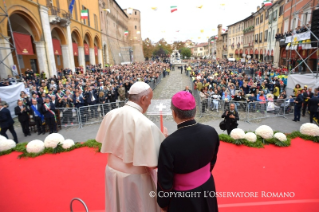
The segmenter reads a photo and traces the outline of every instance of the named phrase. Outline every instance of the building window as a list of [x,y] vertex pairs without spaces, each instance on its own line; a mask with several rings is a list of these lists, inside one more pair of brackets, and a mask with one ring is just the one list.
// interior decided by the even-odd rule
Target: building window
[[260,17],[256,18],[256,25],[259,25],[259,18]]
[[94,19],[95,29],[98,30],[98,26],[97,15],[94,14]]
[[269,11],[266,11],[265,18],[266,19],[268,19],[269,13]]
[[305,25],[307,24],[308,12],[307,12],[305,13],[304,13],[303,17],[302,24]]
[[262,43],[262,31],[259,36],[259,42]]
[[260,19],[260,23],[264,22],[263,21],[263,15],[261,15]]
[[268,30],[266,30],[265,33],[265,37],[264,41],[267,41]]
[[277,10],[275,10],[273,14],[273,20],[275,21],[277,17]]
[[135,10],[135,15],[137,15],[137,12]]
[[137,26],[135,24],[135,29],[137,29]]
[[279,13],[279,18],[283,13],[283,6],[284,5],[280,6]]
[[258,34],[256,34],[255,37],[255,43],[258,43]]

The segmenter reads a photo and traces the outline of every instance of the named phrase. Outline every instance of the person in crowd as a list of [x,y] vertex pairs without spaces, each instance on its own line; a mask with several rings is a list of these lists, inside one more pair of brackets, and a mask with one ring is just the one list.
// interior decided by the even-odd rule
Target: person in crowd
[[18,140],[17,135],[14,129],[14,120],[13,120],[10,112],[8,108],[7,110],[6,104],[4,101],[0,102],[0,124],[1,130],[0,134],[8,139],[7,133],[6,135],[7,130],[9,130],[13,137],[13,141],[14,140],[16,144],[18,144]]
[[126,98],[125,97],[125,89],[122,85],[121,83],[120,86],[118,90],[118,92],[121,104],[120,102],[120,106],[124,106],[124,102]]
[[24,132],[25,137],[29,135],[31,136],[31,134],[29,128],[29,118],[30,106],[27,104],[23,104],[23,100],[18,100],[17,105],[14,110],[15,110],[15,115],[17,115],[22,128],[23,134]]
[[[182,91],[175,94],[172,98],[171,105],[173,118],[177,125],[177,131],[170,135],[161,143],[160,147],[158,163],[157,198],[157,202],[163,211],[200,211],[204,212],[213,211],[218,211],[217,201],[216,197],[210,197],[203,195],[195,197],[188,197],[184,194],[192,192],[201,192],[205,190],[216,192],[214,179],[211,173],[216,163],[219,146],[219,140],[218,135],[215,129],[209,126],[200,124],[195,121],[196,105],[194,97],[188,92]],[[183,195],[183,197],[173,196],[164,196],[160,193],[178,191]],[[194,139],[200,141],[199,143],[193,142]],[[183,147],[181,150],[181,144]]]
[[202,107],[202,113],[204,113],[208,107],[208,94],[204,89],[203,87],[200,92],[200,96]]
[[42,113],[43,109],[43,105],[39,104],[38,103],[36,99],[32,99],[32,104],[30,108],[30,113],[32,116],[37,127],[38,135],[43,134],[45,134],[45,122],[44,117]]
[[226,126],[227,134],[230,135],[230,133],[233,129],[237,128],[238,124],[237,121],[239,121],[239,117],[238,113],[235,109],[235,104],[233,103],[231,103],[229,109],[226,109],[222,116],[225,120]]
[[307,108],[308,110],[308,104],[309,100],[313,97],[312,88],[310,88],[306,89],[303,93],[303,101],[304,99],[303,104],[302,111],[302,115],[304,118]]
[[[144,115],[151,103],[153,92],[149,85],[143,82],[136,82],[131,87],[129,91],[129,101],[122,107],[113,110],[105,115],[96,136],[96,141],[102,143],[101,150],[102,153],[108,153],[108,160],[105,172],[105,180],[106,188],[105,199],[106,211],[140,211],[144,212],[153,211],[159,212],[160,209],[156,202],[156,198],[152,198],[149,194],[150,191],[156,191],[156,171],[155,169],[158,165],[158,157],[160,145],[167,135],[167,131],[166,127],[163,134],[159,128]],[[125,148],[130,146],[132,148]]]
[[294,102],[295,102],[294,113],[294,117],[293,121],[298,122],[296,121],[300,121],[300,116],[302,104],[304,100],[303,99],[303,95],[302,95],[300,90],[298,90],[298,94]]
[[189,86],[186,86],[184,90],[184,91],[188,92],[192,94],[192,90],[189,89]]
[[50,134],[55,133],[57,133],[56,119],[56,115],[54,111],[55,111],[55,106],[51,101],[50,103],[50,98],[47,97],[45,100],[45,104],[44,102],[42,109],[43,116],[44,114],[45,121],[49,128]]
[[310,113],[310,123],[313,123],[314,118],[318,118],[318,111],[319,101],[319,97],[315,96],[317,97],[314,97],[310,98],[308,102],[308,106]]

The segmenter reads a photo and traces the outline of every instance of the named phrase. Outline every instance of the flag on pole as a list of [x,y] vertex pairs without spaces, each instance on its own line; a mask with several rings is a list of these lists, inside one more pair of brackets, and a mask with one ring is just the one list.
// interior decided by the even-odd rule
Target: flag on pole
[[177,12],[177,6],[171,6],[171,13],[175,12],[176,10]]
[[76,0],[72,0],[70,3],[69,8],[70,13],[72,14],[73,9],[75,1]]
[[125,36],[128,35],[128,31],[126,30],[124,33]]
[[203,5],[199,5],[201,6],[197,6],[197,8],[202,9]]
[[203,29],[199,31],[202,33],[205,31]]
[[264,3],[264,6],[271,6],[272,4],[273,3],[269,0],[266,0],[262,3]]
[[81,10],[81,19],[88,19],[88,10]]

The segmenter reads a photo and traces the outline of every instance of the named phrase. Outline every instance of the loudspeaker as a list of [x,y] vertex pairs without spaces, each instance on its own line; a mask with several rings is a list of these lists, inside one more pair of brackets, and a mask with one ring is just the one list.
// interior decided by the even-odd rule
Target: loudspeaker
[[[319,38],[319,9],[315,10],[314,9],[312,16],[311,25],[311,29],[312,33],[314,33],[317,38]],[[313,34],[311,34],[311,38],[312,44],[311,42],[312,47],[317,47],[317,43],[315,43],[319,41],[313,36]]]

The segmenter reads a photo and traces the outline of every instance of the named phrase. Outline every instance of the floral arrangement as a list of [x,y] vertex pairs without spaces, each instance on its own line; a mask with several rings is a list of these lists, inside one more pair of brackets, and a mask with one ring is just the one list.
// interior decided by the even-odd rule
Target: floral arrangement
[[42,152],[45,148],[44,142],[43,142],[40,140],[34,140],[30,142],[29,142],[26,147],[26,151],[29,153],[38,153]]
[[256,134],[252,133],[254,132],[249,132],[247,133],[246,133],[244,137],[247,141],[252,142],[256,142],[257,141],[257,137]]
[[315,137],[319,136],[319,127],[316,125],[312,123],[306,123],[302,125],[301,125],[300,129],[300,133],[306,135]]
[[263,125],[259,127],[255,130],[255,134],[258,136],[259,136],[264,139],[270,139],[272,138],[274,133],[272,129],[271,127],[270,129],[270,127],[266,125]]
[[74,141],[70,139],[67,139],[63,141],[62,144],[63,149],[68,149],[75,145]]
[[282,142],[288,141],[287,140],[287,138],[285,134],[278,132],[274,134],[274,138]]
[[10,151],[10,153],[12,149],[16,147],[16,145],[15,141],[11,140],[12,139],[8,139],[5,137],[0,135],[0,152]]
[[49,135],[45,138],[44,142],[44,146],[47,148],[56,148],[59,143],[63,143],[64,139],[65,140],[63,136],[61,134],[57,133],[53,133]]
[[236,140],[243,139],[244,139],[245,135],[245,134],[244,130],[243,130],[239,128],[235,128],[237,129],[233,129],[230,134],[231,137]]

